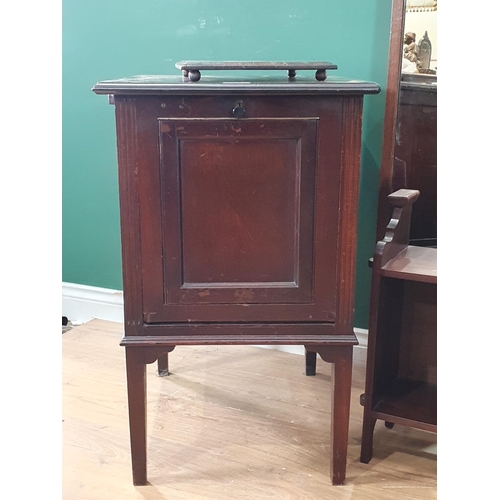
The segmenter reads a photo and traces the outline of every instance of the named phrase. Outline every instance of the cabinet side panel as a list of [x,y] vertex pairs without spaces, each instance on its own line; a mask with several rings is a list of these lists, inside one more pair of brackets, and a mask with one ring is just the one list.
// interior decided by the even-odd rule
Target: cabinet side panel
[[142,324],[142,302],[141,253],[139,209],[139,201],[137,188],[138,176],[136,103],[135,99],[117,97],[115,101],[116,109],[117,148],[119,177],[120,217],[122,246],[122,258],[124,301],[124,313],[125,335],[139,335],[139,328]]
[[352,334],[353,327],[356,254],[358,205],[359,192],[361,137],[362,111],[362,97],[345,99],[343,108],[342,123],[342,143],[340,185],[340,209],[338,246],[339,270],[337,286],[338,294],[337,334]]

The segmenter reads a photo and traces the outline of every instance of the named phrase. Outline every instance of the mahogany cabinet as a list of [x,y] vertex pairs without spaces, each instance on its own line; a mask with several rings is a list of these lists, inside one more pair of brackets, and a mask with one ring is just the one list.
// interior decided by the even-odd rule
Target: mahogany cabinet
[[204,76],[190,79],[187,72],[178,76],[141,76],[97,83],[92,91],[108,95],[116,110],[125,318],[123,343],[126,353],[133,478],[134,484],[146,484],[146,391],[145,364],[152,363],[178,345],[223,344],[300,344],[333,364],[331,473],[333,484],[343,484],[345,473],[350,397],[352,346],[358,344],[352,326],[362,107],[363,96],[380,92],[378,84],[335,78],[320,79],[291,73],[268,76]]

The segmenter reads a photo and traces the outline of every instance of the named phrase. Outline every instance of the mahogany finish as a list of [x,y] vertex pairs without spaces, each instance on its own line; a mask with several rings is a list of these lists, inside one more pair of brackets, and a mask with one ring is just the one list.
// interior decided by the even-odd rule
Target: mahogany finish
[[[387,81],[384,120],[384,125],[379,185],[378,208],[376,235],[376,241],[381,240],[384,236],[386,226],[390,216],[390,209],[387,202],[389,194],[394,191],[393,182],[394,175],[393,168],[394,162],[395,140],[397,127],[402,63],[402,49],[404,41],[405,0],[392,0],[391,30],[389,44],[388,76]],[[399,185],[396,189],[404,187]]]
[[133,484],[145,484],[147,479],[145,414],[146,402],[145,364],[159,360],[159,374],[168,375],[167,353],[177,345],[224,344],[301,344],[334,365],[331,456],[332,484],[343,484],[345,477],[353,345],[358,344],[352,326],[362,103],[364,95],[381,91],[377,84],[339,79],[320,82],[312,78],[288,79],[285,75],[271,79],[204,78],[199,83],[180,77],[139,77],[97,83],[93,90],[98,94],[113,94],[116,111],[123,263],[125,330],[121,344],[126,348]]
[[324,81],[327,77],[326,70],[334,70],[338,69],[337,65],[327,62],[290,62],[246,61],[227,61],[223,62],[217,61],[181,61],[175,64],[177,68],[182,70],[183,76],[187,77],[192,81],[199,81],[201,77],[200,70],[286,70],[289,78],[295,78],[297,70],[315,70],[315,76],[317,80]]
[[386,99],[385,108],[383,143],[379,190],[376,242],[384,237],[385,228],[390,218],[391,210],[387,201],[390,193],[402,188],[417,189],[421,194],[420,200],[413,212],[410,238],[413,245],[426,246],[437,246],[437,76],[429,74],[402,74],[402,51],[404,35],[405,13],[405,0],[393,0]]
[[[401,74],[405,5],[405,0],[393,0],[383,146],[380,177],[376,251],[372,263],[372,280],[365,393],[361,395],[361,403],[364,407],[361,461],[367,463],[371,460],[374,429],[377,419],[384,420],[387,429],[399,424],[435,432],[437,428],[437,381],[436,377],[437,295],[437,81],[435,74]],[[420,195],[419,201],[412,212],[412,205]]]
[[393,208],[393,214],[384,239],[377,244],[372,266],[372,280],[365,392],[361,399],[364,409],[361,454],[361,462],[368,463],[372,456],[374,427],[377,419],[384,420],[390,429],[394,423],[436,432],[437,425],[437,249],[409,245],[410,226],[412,207],[420,192],[415,190],[400,190],[389,197],[389,203]]
[[416,74],[402,75],[400,94],[398,122],[394,155],[402,167],[404,176],[400,186],[393,181],[393,190],[404,187],[419,190],[421,194],[418,203],[413,207],[410,234],[410,241],[411,245],[428,246],[437,246],[437,79],[436,75]]

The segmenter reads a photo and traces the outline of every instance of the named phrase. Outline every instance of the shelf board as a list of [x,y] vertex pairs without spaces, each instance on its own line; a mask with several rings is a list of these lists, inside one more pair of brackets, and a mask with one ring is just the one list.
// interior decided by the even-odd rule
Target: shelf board
[[431,283],[437,283],[437,249],[433,248],[414,246],[408,246],[381,268],[380,274],[385,277]]
[[426,382],[404,378],[398,378],[379,399],[374,408],[372,414],[375,418],[399,424],[407,425],[425,430],[436,432],[437,424],[437,385]]

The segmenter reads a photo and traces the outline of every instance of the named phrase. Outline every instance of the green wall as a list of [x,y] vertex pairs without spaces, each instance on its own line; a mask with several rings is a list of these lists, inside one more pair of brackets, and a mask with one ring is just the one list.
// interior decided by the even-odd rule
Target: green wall
[[382,94],[365,98],[362,158],[355,325],[362,328],[367,328],[370,273],[366,263],[373,252],[387,67],[391,1],[385,0],[63,0],[63,249],[63,281],[114,289],[122,288],[114,108],[108,105],[105,97],[93,94],[90,89],[97,81],[141,74],[178,74],[173,63],[185,59],[210,60],[328,60],[340,66],[337,75],[376,82],[382,87]]

